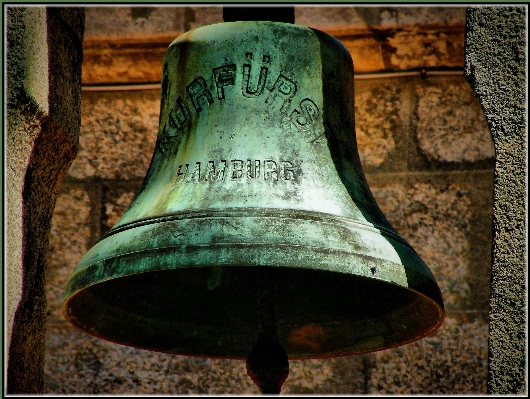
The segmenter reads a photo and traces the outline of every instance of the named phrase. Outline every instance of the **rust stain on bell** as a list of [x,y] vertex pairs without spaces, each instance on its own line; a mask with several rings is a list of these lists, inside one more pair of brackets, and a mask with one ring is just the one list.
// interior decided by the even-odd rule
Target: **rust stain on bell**
[[348,52],[335,38],[315,30],[290,24],[270,22],[230,22],[197,28],[174,40],[164,58],[160,120],[156,148],[142,188],[122,219],[80,260],[66,288],[63,313],[71,323],[93,335],[125,345],[178,354],[243,359],[249,354],[258,336],[257,291],[260,267],[277,269],[277,338],[291,359],[350,355],[393,347],[417,340],[433,332],[441,325],[444,315],[441,293],[429,269],[405,240],[398,236],[379,209],[364,178],[355,141],[353,90],[353,65]]

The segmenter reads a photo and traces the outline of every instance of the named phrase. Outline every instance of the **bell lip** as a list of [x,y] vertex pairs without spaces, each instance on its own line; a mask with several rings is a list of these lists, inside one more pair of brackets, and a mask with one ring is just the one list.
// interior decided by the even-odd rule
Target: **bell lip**
[[186,259],[190,260],[192,252],[199,252],[207,250],[218,251],[222,249],[237,249],[241,251],[250,251],[254,250],[258,253],[270,253],[272,249],[277,249],[281,247],[284,253],[288,252],[304,254],[310,253],[322,255],[324,260],[329,260],[333,255],[337,256],[346,255],[354,258],[359,262],[364,262],[371,265],[377,263],[397,269],[404,268],[412,277],[407,276],[407,281],[416,282],[421,281],[421,284],[407,285],[394,280],[390,280],[365,273],[354,272],[348,273],[347,271],[335,268],[332,263],[326,263],[322,261],[312,267],[303,267],[294,263],[290,264],[284,259],[279,258],[274,264],[263,262],[264,263],[233,262],[229,263],[205,264],[190,263],[186,265],[176,265],[169,267],[161,267],[140,271],[123,272],[107,275],[105,279],[94,278],[90,279],[86,277],[99,274],[93,272],[103,265],[119,259],[127,263],[127,258],[137,256],[140,252],[146,257],[159,258],[166,252],[175,253],[184,246],[173,246],[122,254],[118,256],[102,259],[86,266],[72,274],[65,288],[64,302],[78,292],[95,284],[135,274],[200,267],[238,267],[242,266],[255,267],[282,267],[352,274],[360,277],[364,277],[391,284],[395,284],[406,289],[413,290],[435,301],[443,310],[444,306],[440,289],[435,279],[420,272],[404,265],[366,255],[340,250],[325,248],[273,243],[255,243],[251,244],[231,243],[221,243],[223,244],[197,245],[186,245]]
[[[100,239],[80,261],[74,270],[65,289],[65,298],[86,286],[112,278],[147,271],[175,269],[186,267],[233,266],[260,266],[301,268],[299,259],[306,257],[309,265],[306,269],[342,272],[372,278],[390,283],[395,283],[408,289],[415,289],[434,299],[444,308],[440,290],[432,273],[406,240],[401,237],[389,226],[385,226],[343,216],[319,212],[290,209],[236,208],[236,209],[189,211],[184,211],[152,218],[138,220],[122,225],[115,226],[104,235]],[[319,230],[315,243],[308,244],[304,235],[303,244],[290,241],[274,241],[268,237],[262,241],[242,242],[237,235],[230,236],[230,240],[219,242],[202,242],[190,244],[183,244],[170,240],[168,245],[156,245],[152,247],[135,247],[131,250],[112,253],[106,246],[105,241],[118,234],[145,227],[149,230],[169,222],[176,223],[185,222],[222,220],[226,218],[234,218],[240,220],[245,217],[263,223],[272,219],[281,223],[288,221],[298,228],[300,222],[320,223],[324,226],[333,226],[333,233],[341,229],[348,234],[353,230],[361,229],[383,240],[388,247],[396,251],[401,263],[388,259],[372,256],[363,249],[357,249],[350,246],[340,248],[331,246],[328,238]],[[146,258],[158,260],[173,256],[172,262],[158,267],[150,267],[144,270],[132,270],[128,265],[135,262],[141,252]],[[192,260],[192,256],[210,251],[228,251],[223,261],[212,257],[217,263],[207,262],[199,258]],[[388,268],[382,276],[371,271],[371,266],[379,263]],[[252,259],[241,260],[242,251],[253,251]],[[422,284],[424,289],[408,284],[412,282],[424,281],[428,283],[429,287]],[[288,261],[282,254],[298,253],[296,261],[292,258]],[[104,275],[92,272],[104,265],[107,270]],[[163,227],[169,229],[182,226],[176,224],[172,226],[168,224]],[[82,275],[99,276],[91,280],[85,277],[80,279]],[[123,261],[125,266],[121,268],[114,263]],[[402,273],[412,273],[415,278],[410,278]],[[407,252],[400,254],[396,245]],[[233,234],[224,229],[222,234]],[[348,266],[344,266],[344,261],[349,259]],[[89,255],[91,251],[96,251],[97,255]],[[306,254],[313,254],[312,258],[308,259]],[[109,273],[110,266],[116,269]],[[408,260],[402,257],[409,256]]]
[[[115,252],[114,256],[90,257],[82,267],[74,272],[67,285],[62,309],[64,317],[72,324],[79,328],[73,318],[69,317],[67,310],[69,301],[82,291],[96,284],[117,278],[135,274],[191,268],[216,266],[225,268],[246,266],[251,267],[269,266],[281,268],[302,269],[332,273],[333,272],[367,278],[388,284],[394,284],[421,296],[428,309],[437,309],[437,315],[430,320],[427,326],[428,330],[417,336],[395,345],[390,341],[388,347],[379,349],[351,348],[355,352],[331,353],[303,356],[297,353],[292,355],[293,359],[339,357],[359,353],[366,353],[412,342],[430,334],[440,326],[443,321],[443,302],[440,290],[433,276],[422,272],[424,267],[428,269],[417,255],[410,258],[402,258],[403,264],[395,263],[388,260],[353,252],[349,246],[341,249],[320,246],[314,247],[274,242],[255,242],[246,244],[230,242],[223,242],[204,245],[175,245],[162,248],[155,246],[151,249],[126,253]],[[344,222],[352,219],[326,214],[284,210],[274,212],[275,216],[281,215],[290,218],[295,227],[300,227],[299,223],[308,223],[313,227],[315,221],[323,221],[337,229],[343,228],[347,231],[359,229],[360,224],[347,225],[351,228],[346,230]],[[177,227],[183,228],[179,221],[173,225],[158,222],[167,220],[159,218],[147,226],[148,230],[153,226],[159,226],[167,231]],[[393,232],[390,237],[399,239],[394,245],[404,246],[415,254],[414,250],[402,239]],[[239,354],[235,356],[196,354],[201,357],[242,359]],[[186,211],[186,220],[194,226],[190,234],[200,230],[201,224],[192,220]],[[264,223],[263,214],[272,214],[262,209],[252,213],[260,223]],[[372,226],[363,223],[363,228],[378,234],[380,238],[385,233]],[[119,241],[119,232],[104,236],[111,243]],[[192,213],[201,223],[205,222],[204,211]],[[87,330],[89,334],[121,344],[120,338],[113,340]],[[222,214],[230,218],[234,216],[234,212],[213,212],[218,216]],[[189,355],[189,353],[176,352],[168,350],[158,350],[159,352]],[[145,264],[140,268],[136,265],[140,256]],[[284,220],[277,218],[275,222],[281,222],[283,229],[287,228]],[[104,241],[101,248],[95,248],[95,253],[106,248]],[[152,348],[136,345],[140,348],[152,351]],[[131,225],[125,231],[133,229],[139,225]],[[409,262],[420,262],[412,268]],[[249,210],[235,212],[239,216]],[[303,216],[308,222],[300,221],[299,216]],[[318,230],[319,238],[324,234]],[[303,241],[308,241],[304,233]],[[124,345],[135,346],[128,343]]]
[[[438,303],[435,299],[417,290],[382,280],[378,280],[382,283],[399,286],[413,292],[427,301],[433,304],[438,312],[437,323],[427,331],[410,339],[398,343],[375,349],[359,350],[354,352],[334,353],[319,355],[308,354],[307,356],[301,355],[288,355],[289,360],[330,359],[331,358],[353,356],[376,352],[387,350],[407,345],[428,337],[436,333],[442,326],[446,318],[446,313],[443,304]],[[164,350],[126,343],[121,342],[117,339],[112,338],[95,332],[83,327],[72,320],[69,316],[66,310],[68,300],[77,294],[97,284],[106,282],[113,279],[110,279],[89,285],[74,292],[64,299],[61,308],[62,315],[72,326],[87,334],[100,339],[120,345],[138,349],[161,353],[184,356],[213,359],[240,360],[246,360],[245,356],[227,356],[203,354],[192,353]],[[145,273],[151,273],[157,271],[146,271]],[[309,271],[314,269],[305,269]],[[363,277],[367,279],[372,277]]]
[[[394,345],[390,345],[383,348],[361,351],[353,353],[348,353],[324,355],[292,356],[288,354],[288,360],[301,360],[322,359],[339,358],[360,355],[388,350],[408,345],[433,335],[441,328],[446,317],[445,313],[442,309],[439,323],[431,330],[425,334],[403,342]],[[174,352],[155,349],[130,344],[126,344],[117,340],[92,332],[72,322],[65,316],[66,319],[72,326],[81,331],[96,338],[119,345],[153,352],[182,356],[207,359],[240,360],[246,360],[246,357],[238,356],[220,356],[204,354],[194,354],[182,352]]]
[[[178,252],[206,251],[210,248],[220,251],[239,247],[254,251],[260,256],[267,250],[268,263],[255,262],[248,265],[259,266],[281,265],[285,258],[274,254],[280,247],[283,252],[294,251],[303,254],[302,248],[318,256],[317,260],[312,259],[310,268],[326,270],[345,271],[338,260],[338,256],[355,257],[358,263],[365,259],[373,264],[381,260],[396,272],[400,268],[420,274],[423,278],[434,282],[439,293],[435,278],[432,273],[408,242],[397,234],[390,225],[386,226],[344,216],[320,212],[292,209],[267,209],[250,207],[218,210],[182,211],[150,218],[136,220],[122,225],[117,224],[100,238],[96,243],[83,257],[73,271],[68,284],[81,272],[90,267],[116,261],[120,258],[137,257],[139,253],[145,253],[145,257],[154,257],[162,252],[177,256]],[[259,241],[242,242],[239,230],[229,231],[223,227],[223,234],[231,239],[220,242],[209,242],[181,243],[169,238],[165,245],[158,244],[152,247],[146,243],[118,253],[107,246],[105,241],[118,234],[128,234],[136,229],[148,232],[163,225],[165,230],[174,229],[179,232],[183,227],[177,223],[192,223],[196,231],[200,230],[199,223],[207,220],[218,223],[227,218],[241,219],[246,218],[251,223],[266,223],[271,221],[284,224],[288,223],[295,227],[297,231],[303,231],[301,223],[309,223],[313,226],[319,226],[313,242],[309,243],[305,236],[294,242],[292,237],[285,238],[267,237]],[[388,250],[397,252],[393,256],[398,262],[388,258],[371,256],[375,241],[365,248],[355,247],[357,239],[351,234],[360,229],[371,234],[372,239],[379,239],[378,245],[384,244]],[[182,254],[175,266],[163,266],[158,269],[168,269],[184,267],[213,266],[211,262],[199,264],[187,259],[185,264],[180,260],[188,256]],[[236,266],[247,265],[247,262],[237,262],[232,254],[227,254],[227,261],[218,263],[218,266]],[[344,246],[332,246],[323,228],[339,237]],[[390,282],[394,281],[403,286],[408,287],[404,276],[393,276],[402,280],[378,278],[379,275],[374,278]],[[369,268],[360,273],[352,273],[373,277],[374,273],[368,273]],[[350,271],[359,268],[350,263]],[[324,258],[329,257],[336,257],[329,261]],[[347,234],[349,238],[344,238],[341,234]],[[333,260],[336,266],[329,266]],[[443,304],[440,293],[439,303]],[[132,239],[129,235],[122,239]],[[75,290],[84,287],[80,284]],[[121,241],[117,236],[114,240]],[[148,270],[158,270],[153,267]],[[185,228],[192,228],[187,224]]]

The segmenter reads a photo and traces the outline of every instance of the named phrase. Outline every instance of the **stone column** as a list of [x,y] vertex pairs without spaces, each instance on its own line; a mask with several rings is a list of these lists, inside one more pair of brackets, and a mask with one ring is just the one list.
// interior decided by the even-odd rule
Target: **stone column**
[[489,321],[490,325],[489,349],[488,394],[524,394],[526,389],[526,292],[527,239],[525,218],[527,206],[526,180],[527,164],[527,116],[525,54],[526,18],[525,7],[504,7],[471,7],[467,9],[465,53],[465,71],[467,78],[477,95],[484,111],[494,141],[495,153],[493,214],[493,247]]
[[8,354],[7,375],[7,388],[9,393],[26,394],[42,393],[43,387],[46,317],[45,272],[51,219],[59,186],[77,152],[80,122],[82,42],[84,27],[84,10],[80,8],[36,7],[9,6],[6,11],[7,19],[7,133],[6,146],[7,170],[6,189],[7,193],[6,212],[7,219],[6,254],[6,349]]

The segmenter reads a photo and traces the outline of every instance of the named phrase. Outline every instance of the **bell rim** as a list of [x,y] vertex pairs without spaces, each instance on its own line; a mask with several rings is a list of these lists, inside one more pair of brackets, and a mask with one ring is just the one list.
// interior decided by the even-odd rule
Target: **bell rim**
[[[155,259],[164,256],[164,252],[175,252],[179,247],[158,248],[148,251],[123,254],[117,257],[104,259],[91,264],[73,274],[65,287],[63,305],[74,295],[83,290],[99,283],[136,274],[203,267],[262,267],[293,268],[304,270],[318,270],[333,273],[339,273],[350,274],[379,281],[385,283],[394,284],[422,295],[433,301],[444,311],[444,305],[440,289],[437,282],[424,274],[400,264],[368,256],[326,248],[305,247],[286,244],[269,244],[259,243],[255,244],[229,243],[211,244],[209,249],[213,252],[218,252],[224,248],[237,249],[248,254],[248,250],[256,249],[269,253],[281,247],[283,254],[287,251],[305,255],[312,252],[323,255],[321,259],[329,261],[331,256],[349,255],[357,261],[363,261],[370,266],[377,263],[387,267],[393,267],[397,269],[406,268],[408,273],[415,276],[408,280],[422,283],[411,286],[403,284],[398,281],[386,279],[366,273],[355,273],[336,269],[331,261],[327,263],[328,268],[322,267],[327,265],[322,261],[315,267],[308,267],[298,266],[294,263],[289,263],[284,259],[283,265],[276,262],[269,262],[249,264],[250,262],[206,264],[190,263],[185,266],[160,267],[142,271],[132,271],[128,273],[122,273],[118,272],[103,279],[97,278],[101,274],[94,271],[101,267],[109,269],[106,265],[118,260],[127,262],[126,258],[131,258],[130,264],[135,263],[135,259],[141,253],[143,258],[151,257]],[[205,250],[205,246],[193,246],[189,245],[185,247],[186,259],[190,259],[193,252],[200,252]],[[258,255],[253,259],[262,259]]]
[[[282,267],[287,253],[296,253],[314,263],[306,269],[334,271],[354,274],[397,284],[405,288],[416,289],[407,284],[407,273],[414,273],[432,284],[433,289],[417,290],[429,296],[434,292],[435,300],[443,309],[443,301],[440,290],[432,273],[408,242],[397,234],[392,228],[346,217],[319,212],[254,208],[238,209],[176,212],[172,214],[132,222],[109,230],[80,261],[74,270],[65,289],[65,298],[74,292],[93,283],[128,274],[119,272],[101,280],[97,279],[91,282],[74,284],[80,273],[88,275],[101,276],[97,271],[100,266],[104,269],[109,269],[105,265],[131,258],[131,264],[135,263],[140,256],[159,258],[172,254],[181,258],[176,262],[172,259],[174,266],[151,268],[144,271],[152,271],[190,267],[229,266],[259,266]],[[278,240],[274,237],[255,242],[247,242],[237,239],[246,235],[239,232],[241,226],[237,226],[237,234],[230,235],[226,228],[219,222],[224,234],[231,239],[221,242],[178,243],[170,237],[167,245],[156,245],[152,248],[146,247],[128,251],[114,253],[106,246],[111,240],[132,239],[127,234],[145,227],[148,234],[158,228],[178,231],[179,223],[169,227],[169,223],[217,221],[225,219],[242,221],[245,217],[262,224],[273,221],[282,225],[281,229],[285,230],[288,223],[292,223],[296,231],[305,222],[319,226],[317,238],[314,243],[308,243],[305,236],[296,242],[289,237]],[[329,237],[325,236],[321,226],[327,227],[333,233],[340,228],[344,230],[336,234],[343,241],[345,233],[353,243],[357,238],[353,236],[354,229],[360,229],[371,234],[387,245],[386,251],[393,249],[398,252],[395,256],[401,263],[370,255],[373,248],[357,248],[353,246],[337,247],[331,246]],[[214,255],[215,263],[191,260],[189,256],[201,253],[233,250],[239,248],[246,253],[245,261],[239,260],[238,255],[227,253],[225,262],[221,262]],[[384,274],[373,271],[372,266],[381,262],[392,271],[386,274],[395,278],[383,278]],[[303,269],[295,259],[284,266]],[[349,268],[340,264],[346,259],[351,259],[351,264]],[[97,252],[96,256],[90,256],[92,251]],[[106,256],[98,253],[108,251]],[[253,256],[248,256],[249,251],[253,251]],[[314,254],[313,259],[307,254]],[[118,236],[124,233],[123,239]],[[362,264],[359,268],[356,263]]]
[[[322,359],[341,357],[365,354],[394,348],[406,345],[418,341],[435,333],[443,324],[446,317],[446,313],[442,302],[441,304],[433,297],[415,289],[386,281],[382,280],[378,280],[379,283],[389,285],[395,285],[416,295],[431,305],[433,305],[437,312],[436,323],[431,325],[429,329],[411,338],[395,344],[387,345],[373,349],[359,350],[353,352],[349,352],[342,349],[336,352],[324,354],[316,354],[309,353],[302,355],[288,355],[289,360]],[[148,346],[137,345],[133,343],[120,341],[119,338],[113,338],[108,335],[102,334],[88,328],[83,327],[80,323],[75,322],[67,310],[68,306],[68,302],[83,291],[102,283],[105,283],[115,279],[131,276],[132,275],[124,275],[85,286],[65,297],[61,309],[63,315],[68,322],[78,329],[88,334],[101,339],[118,344],[139,349],[176,355],[217,359],[245,360],[247,356],[240,356],[214,355],[206,353],[193,353],[182,351],[183,352],[159,349]],[[151,273],[155,273],[158,271],[148,271],[138,274]],[[363,276],[355,276],[359,278],[371,278]],[[278,267],[281,268],[289,269],[285,267]],[[434,286],[438,288],[435,282]],[[439,298],[441,301],[441,293]]]

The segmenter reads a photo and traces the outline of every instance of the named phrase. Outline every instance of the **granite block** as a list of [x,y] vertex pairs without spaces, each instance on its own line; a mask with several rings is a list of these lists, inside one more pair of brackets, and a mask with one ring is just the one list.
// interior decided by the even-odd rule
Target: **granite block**
[[143,33],[179,32],[183,32],[185,23],[184,7],[151,7],[147,6],[137,7],[88,6],[87,6],[85,8],[85,36],[122,36]]
[[330,394],[353,394],[357,395],[366,393],[366,376],[370,369],[373,360],[373,354],[368,355],[352,356],[326,359],[315,359],[290,361],[290,374],[282,389],[282,394],[289,395]]
[[426,28],[415,24],[414,27],[409,30],[396,29],[388,34],[385,42],[384,51],[384,58],[388,60],[388,67],[394,70],[402,70],[422,68],[453,68],[461,66],[464,58],[463,43],[464,34],[463,29],[456,27],[449,29],[446,26],[444,32],[435,27]]
[[160,95],[159,90],[146,90],[143,91],[84,92],[82,102],[82,116],[80,142],[78,154],[69,171],[69,176],[80,179],[87,178],[126,179],[143,178],[147,171],[154,150],[158,129],[158,123],[160,104]]
[[350,6],[340,6],[314,7],[307,5],[295,6],[295,23],[298,25],[320,28],[342,26],[366,27],[366,23],[362,16],[358,14],[358,9]]
[[126,395],[143,394],[147,395],[170,394],[257,394],[258,390],[246,374],[245,363],[241,361],[186,357],[142,350],[111,343],[88,335],[71,327],[56,327],[48,328],[46,347],[45,394],[121,394]]
[[440,5],[442,6],[426,7],[381,7],[379,23],[384,27],[404,25],[435,24],[461,24],[465,23],[465,7],[451,7]]
[[378,171],[401,171],[406,170],[407,164],[406,154],[409,140],[408,123],[409,97],[406,83],[401,80],[376,79],[367,81],[361,80],[356,81],[355,102],[355,131],[359,154],[363,168],[368,173]]
[[47,324],[67,324],[61,312],[64,289],[77,263],[87,251],[91,235],[91,227],[90,215],[91,207],[89,195],[82,186],[70,185],[65,185],[58,196],[54,210],[49,238],[49,256],[48,267],[46,271],[47,311]]
[[194,29],[203,26],[223,22],[222,11],[222,7],[216,6],[195,6],[193,7],[188,7],[188,11],[186,15],[188,16],[187,22],[186,30]]
[[416,132],[418,145],[422,154],[430,161],[449,163],[474,162],[485,160],[492,160],[494,155],[493,141],[479,102],[470,86],[463,77],[430,77],[423,81],[417,81],[415,87],[416,94],[418,99],[416,113]]
[[382,27],[387,28],[406,25],[427,24],[465,24],[465,7],[366,7],[344,6],[329,6],[325,5],[317,7],[313,7],[308,5],[295,6],[295,23],[302,25],[316,27],[340,26],[367,27]]
[[[55,325],[48,328],[46,344],[45,394],[77,395],[98,394],[140,395],[198,395],[255,395],[260,392],[246,373],[245,362],[240,360],[211,359],[173,355],[137,349],[108,342],[91,336],[79,331],[72,327]],[[357,394],[364,392],[366,380],[364,373],[367,367],[373,367],[373,355],[327,359],[290,361],[290,374],[282,389],[282,394],[332,393]]]
[[370,376],[368,393],[374,395],[415,395],[419,394],[450,395],[486,395],[488,340],[488,323],[480,317],[475,319],[463,320],[453,317],[447,317],[442,326],[434,335],[404,346],[375,353],[376,360]]

